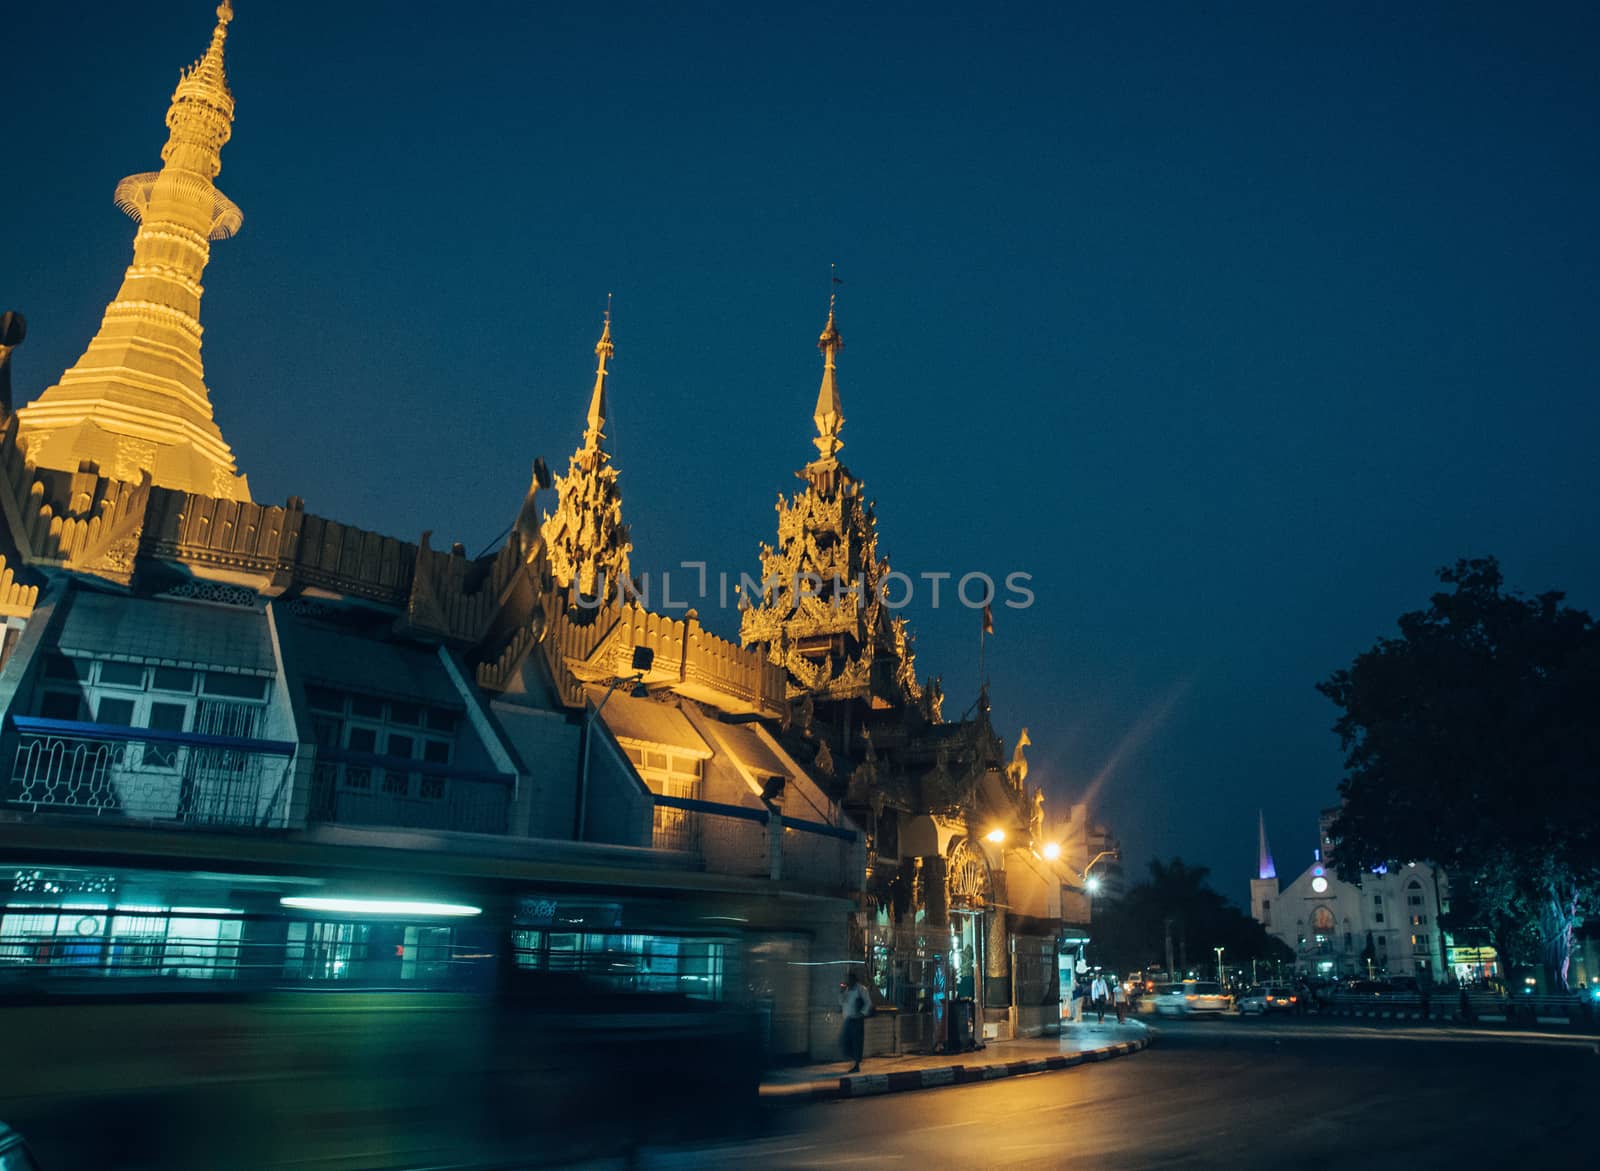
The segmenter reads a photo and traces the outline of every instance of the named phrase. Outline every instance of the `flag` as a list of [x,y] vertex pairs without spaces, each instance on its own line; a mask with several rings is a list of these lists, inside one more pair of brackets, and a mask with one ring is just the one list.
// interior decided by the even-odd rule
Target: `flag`
[[986,604],[983,608],[982,613],[982,632],[987,635],[992,635],[994,631],[993,617],[990,605]]

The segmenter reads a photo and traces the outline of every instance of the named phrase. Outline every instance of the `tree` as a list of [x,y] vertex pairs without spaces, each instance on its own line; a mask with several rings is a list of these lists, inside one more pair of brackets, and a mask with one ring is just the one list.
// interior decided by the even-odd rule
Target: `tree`
[[1559,591],[1529,597],[1506,589],[1498,562],[1487,558],[1461,561],[1437,574],[1451,590],[1433,594],[1428,608],[1401,616],[1398,638],[1384,638],[1317,687],[1343,712],[1334,727],[1347,754],[1341,811],[1331,829],[1339,875],[1351,882],[1381,865],[1424,859],[1442,865],[1451,880],[1454,921],[1469,910],[1510,964],[1538,957],[1553,988],[1566,990],[1575,920],[1600,883],[1600,675],[1600,628],[1587,613],[1564,605]]

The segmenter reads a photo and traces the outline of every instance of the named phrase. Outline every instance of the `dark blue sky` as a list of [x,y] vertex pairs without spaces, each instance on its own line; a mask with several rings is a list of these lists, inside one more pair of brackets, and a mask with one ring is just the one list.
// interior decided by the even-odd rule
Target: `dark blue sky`
[[[1311,688],[1427,597],[1437,565],[1494,551],[1515,583],[1600,607],[1600,473],[1596,473],[1600,15],[1590,6],[1427,4],[805,5],[241,4],[228,50],[239,115],[218,184],[245,209],[242,234],[214,248],[203,314],[215,412],[259,501],[301,494],[314,511],[399,535],[484,546],[515,516],[534,454],[561,468],[579,437],[604,294],[616,292],[613,433],[640,570],[695,559],[749,573],[809,445],[829,261],[841,265],[845,459],[878,501],[883,546],[899,570],[1034,574],[1035,607],[998,613],[988,658],[1001,731],[1030,727],[1034,773],[1060,799],[1090,790],[1138,868],[1155,851],[1210,864],[1223,890],[1243,898],[1262,806],[1284,871],[1307,859],[1340,770],[1329,705]],[[33,4],[9,13],[0,82],[8,106],[0,303],[28,313],[32,336],[17,357],[17,397],[30,399],[78,356],[129,259],[132,228],[109,199],[121,175],[156,167],[176,70],[203,51],[213,17],[204,0],[136,7]],[[978,623],[967,610],[913,608],[922,667],[943,673],[953,715],[973,701]],[[732,635],[736,615],[701,606],[708,626]]]

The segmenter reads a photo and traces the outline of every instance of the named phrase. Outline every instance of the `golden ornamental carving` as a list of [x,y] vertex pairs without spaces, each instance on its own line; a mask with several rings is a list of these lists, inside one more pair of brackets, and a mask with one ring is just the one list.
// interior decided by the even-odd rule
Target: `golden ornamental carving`
[[1028,730],[1025,726],[1020,732],[1010,763],[1006,767],[1007,777],[1014,791],[1021,793],[1028,775],[1029,767],[1024,750],[1032,744]]
[[990,905],[993,901],[993,889],[989,868],[980,851],[964,837],[955,840],[950,848],[947,861],[947,887],[951,907],[975,908]]

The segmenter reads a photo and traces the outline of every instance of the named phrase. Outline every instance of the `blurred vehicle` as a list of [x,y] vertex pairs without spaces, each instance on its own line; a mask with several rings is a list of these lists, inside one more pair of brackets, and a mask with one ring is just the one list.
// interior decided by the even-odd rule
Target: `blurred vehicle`
[[1179,985],[1174,985],[1168,994],[1156,998],[1156,1012],[1161,1015],[1180,1016],[1204,1013],[1225,1013],[1231,1006],[1231,999],[1224,991],[1220,983],[1213,981],[1186,981]]
[[39,1171],[39,1166],[32,1157],[21,1135],[0,1121],[0,1171]]
[[1181,992],[1181,986],[1168,983],[1149,982],[1147,990],[1136,999],[1136,1011],[1143,1014],[1157,1013],[1161,1011],[1160,1007],[1165,1001],[1176,990]]
[[1237,1009],[1242,1014],[1263,1014],[1276,1011],[1291,1011],[1298,1006],[1298,994],[1287,988],[1279,986],[1256,986],[1251,988],[1237,999]]
[[[260,1166],[367,1166],[379,1145],[395,1165],[434,1163],[438,1151],[470,1150],[480,1162],[508,1163],[536,1145],[554,1162],[613,1156],[645,1143],[717,1135],[753,1115],[773,1013],[727,999],[722,960],[738,946],[733,932],[684,923],[676,907],[651,899],[600,900],[457,880],[454,902],[311,896],[282,877],[206,877],[191,881],[228,885],[215,902],[108,904],[91,908],[5,908],[0,973],[0,1100],[9,1123],[28,1135],[28,1152],[0,1127],[0,1171],[108,1171],[135,1150],[153,1171],[203,1171]],[[205,1142],[195,1142],[195,1119],[206,1119]]]

